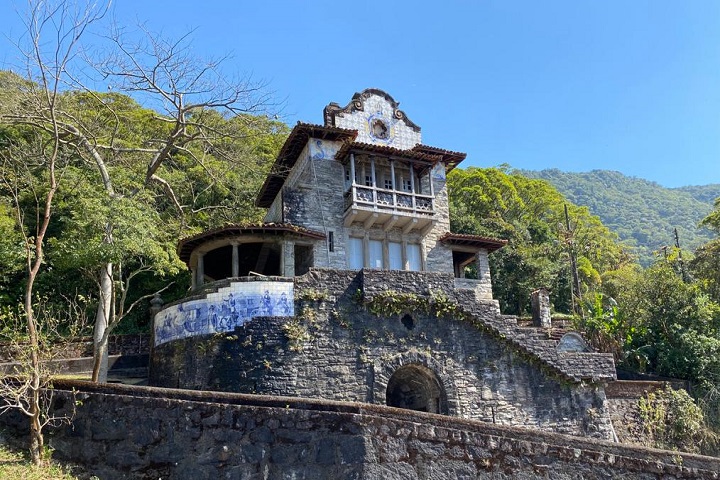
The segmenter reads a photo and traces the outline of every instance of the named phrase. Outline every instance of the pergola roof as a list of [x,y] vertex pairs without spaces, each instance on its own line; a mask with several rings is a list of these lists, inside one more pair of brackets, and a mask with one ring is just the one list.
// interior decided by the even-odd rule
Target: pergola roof
[[413,147],[412,150],[423,153],[438,155],[440,155],[442,160],[447,166],[447,173],[453,169],[466,158],[466,154],[461,152],[456,152],[421,144]]
[[178,242],[177,253],[181,260],[188,264],[192,252],[199,246],[213,240],[244,235],[260,234],[269,235],[294,235],[319,240],[326,238],[325,234],[298,226],[292,224],[272,223],[244,225],[238,224],[230,224],[214,229],[205,231],[195,235],[182,239]]
[[449,246],[460,246],[481,249],[485,249],[491,252],[498,250],[507,244],[507,240],[493,238],[474,235],[452,233],[448,232],[438,239],[439,241]]

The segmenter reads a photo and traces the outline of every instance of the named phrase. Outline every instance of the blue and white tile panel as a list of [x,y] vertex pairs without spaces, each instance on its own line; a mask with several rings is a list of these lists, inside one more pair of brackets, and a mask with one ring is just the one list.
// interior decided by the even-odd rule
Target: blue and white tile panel
[[193,300],[168,307],[157,314],[154,319],[155,345],[194,336],[233,331],[236,327],[255,317],[267,316],[294,317],[294,291],[292,282],[278,282],[258,281],[233,283],[228,287],[224,287],[202,299]]

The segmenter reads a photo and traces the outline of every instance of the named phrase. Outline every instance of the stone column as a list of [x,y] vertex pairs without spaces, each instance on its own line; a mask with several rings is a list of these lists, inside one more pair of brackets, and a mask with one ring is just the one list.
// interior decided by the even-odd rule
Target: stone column
[[295,277],[295,260],[294,249],[295,243],[292,241],[287,241],[287,240],[282,243],[281,270],[283,276],[288,277]]
[[351,185],[355,186],[356,182],[356,175],[355,160],[355,156],[352,152],[350,155],[350,161],[351,181]]
[[204,283],[204,253],[199,253],[197,258],[196,277],[196,282],[195,287],[197,288],[201,287]]
[[537,327],[548,328],[552,327],[550,308],[549,292],[546,288],[541,288],[531,293],[531,301],[533,321],[533,325]]
[[239,277],[239,260],[238,243],[234,242],[232,244],[232,270],[231,277]]
[[477,277],[479,284],[476,288],[476,297],[483,299],[492,299],[492,284],[487,249],[480,249],[475,255],[475,260],[477,272]]

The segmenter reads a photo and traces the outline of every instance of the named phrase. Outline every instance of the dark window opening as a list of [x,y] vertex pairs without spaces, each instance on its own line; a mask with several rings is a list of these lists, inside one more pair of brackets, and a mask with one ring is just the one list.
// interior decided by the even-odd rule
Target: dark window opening
[[476,279],[477,275],[475,265],[475,254],[470,252],[452,251],[455,278],[465,278]]
[[[239,276],[249,276],[251,272],[271,276],[280,275],[281,245],[274,243],[258,243],[243,243],[238,246]],[[210,251],[204,255],[204,275],[214,281],[232,276],[232,246],[228,245]]]
[[313,246],[295,245],[294,251],[295,261],[295,275],[302,275],[308,272],[314,261]]
[[329,252],[334,252],[334,232],[332,231],[328,231],[328,248]]
[[412,410],[425,412],[447,414],[447,402],[445,394],[439,380],[433,371],[421,365],[407,365],[400,368],[393,374],[388,383],[386,395],[386,404],[390,406]]
[[411,315],[407,314],[403,316],[401,320],[402,324],[407,328],[405,329],[412,330],[414,327],[414,320]]

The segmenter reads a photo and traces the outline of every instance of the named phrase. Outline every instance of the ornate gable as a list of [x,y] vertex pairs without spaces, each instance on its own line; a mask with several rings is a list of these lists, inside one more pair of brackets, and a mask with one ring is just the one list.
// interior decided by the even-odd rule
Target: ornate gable
[[345,108],[334,102],[326,106],[324,110],[325,126],[356,130],[358,133],[357,142],[393,147],[399,149],[410,149],[421,143],[420,127],[408,119],[405,113],[398,108],[399,104],[388,94],[382,90],[371,88],[355,94]]

